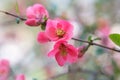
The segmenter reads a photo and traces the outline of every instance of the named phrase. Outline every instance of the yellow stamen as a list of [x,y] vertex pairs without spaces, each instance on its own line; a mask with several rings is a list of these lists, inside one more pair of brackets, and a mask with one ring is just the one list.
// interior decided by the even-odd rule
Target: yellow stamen
[[56,36],[63,37],[65,33],[62,29],[57,29],[56,34],[58,35]]
[[60,52],[60,53],[62,56],[66,56],[67,54],[66,48],[64,44],[61,44],[59,48]]

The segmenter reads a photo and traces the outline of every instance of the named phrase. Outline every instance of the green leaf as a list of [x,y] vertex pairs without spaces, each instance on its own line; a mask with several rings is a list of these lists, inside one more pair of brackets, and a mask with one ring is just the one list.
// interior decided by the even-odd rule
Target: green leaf
[[46,26],[44,25],[40,25],[42,30],[45,30]]
[[88,39],[89,42],[93,41],[92,40],[92,36],[89,36]]
[[102,39],[98,37],[98,38],[93,39],[93,41],[97,40],[101,40]]
[[120,46],[120,34],[110,34],[109,37],[116,45]]
[[20,14],[19,6],[17,0],[16,0],[16,4],[15,9],[17,14]]

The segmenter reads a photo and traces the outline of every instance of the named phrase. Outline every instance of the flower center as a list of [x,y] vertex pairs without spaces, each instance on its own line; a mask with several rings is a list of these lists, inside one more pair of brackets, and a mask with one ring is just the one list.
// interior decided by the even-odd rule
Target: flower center
[[61,29],[57,29],[56,33],[59,38],[60,36],[60,38],[64,36],[65,32]]
[[67,55],[67,51],[65,45],[63,44],[61,44],[59,48],[60,52],[60,53],[62,56],[66,56]]

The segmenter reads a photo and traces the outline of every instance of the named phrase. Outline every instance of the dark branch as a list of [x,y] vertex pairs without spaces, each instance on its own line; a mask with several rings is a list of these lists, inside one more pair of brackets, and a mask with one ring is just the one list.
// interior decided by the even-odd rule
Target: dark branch
[[16,18],[18,18],[23,21],[27,20],[26,19],[14,14],[4,11],[0,10],[0,12],[5,14],[8,15],[12,16]]
[[80,39],[72,38],[73,40],[81,42],[88,43],[88,44],[97,46],[111,50],[118,52],[120,52],[120,50],[112,48],[102,45],[92,42],[86,41]]
[[[94,45],[97,46],[111,50],[118,52],[120,52],[120,50],[108,47],[106,47],[106,46],[95,43],[87,41],[81,40],[82,39],[71,38],[74,40],[81,42],[88,43],[89,44],[88,48],[90,45]],[[0,12],[5,14],[8,15],[18,18],[23,21],[27,20],[26,19],[14,14],[4,11],[0,10]]]
[[60,77],[64,75],[67,75],[71,73],[75,73],[78,72],[92,75],[103,75],[107,77],[109,77],[111,76],[107,74],[100,71],[95,71],[84,69],[79,68],[75,69],[69,72],[70,71],[62,73],[49,78],[49,79],[46,80],[53,80]]

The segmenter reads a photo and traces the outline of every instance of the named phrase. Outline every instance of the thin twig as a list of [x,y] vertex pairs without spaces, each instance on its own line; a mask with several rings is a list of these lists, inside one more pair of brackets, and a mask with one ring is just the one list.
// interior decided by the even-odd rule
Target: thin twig
[[23,21],[27,20],[26,19],[14,14],[4,11],[0,10],[0,12],[5,14],[8,15],[18,18]]
[[[86,43],[88,43],[88,44],[97,46],[111,50],[118,52],[120,52],[120,50],[112,48],[102,45],[95,43],[87,41],[81,40],[82,39],[71,38],[74,40]],[[0,10],[0,12],[5,14],[8,15],[18,18],[23,21],[27,20],[26,19],[14,14],[4,11]]]
[[72,70],[69,72],[70,71],[62,73],[49,78],[46,80],[53,80],[60,77],[64,75],[67,75],[71,73],[77,73],[78,72],[92,75],[103,75],[107,77],[111,76],[100,71],[95,71],[84,69],[78,68],[73,70]]
[[80,39],[72,38],[74,40],[81,42],[88,43],[88,44],[97,46],[111,50],[118,52],[120,52],[120,50],[112,48],[102,45],[92,42],[86,41]]

